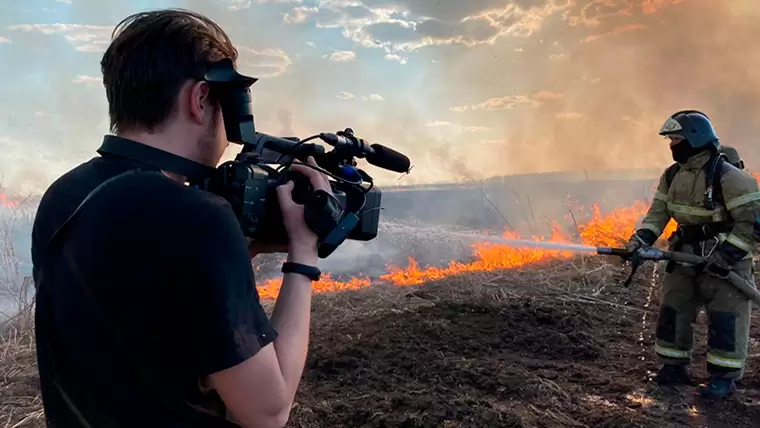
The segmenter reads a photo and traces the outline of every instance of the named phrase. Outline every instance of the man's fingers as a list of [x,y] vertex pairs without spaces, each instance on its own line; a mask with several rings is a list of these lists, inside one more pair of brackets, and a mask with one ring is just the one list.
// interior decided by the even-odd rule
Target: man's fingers
[[293,163],[290,168],[308,178],[315,190],[323,190],[329,193],[332,193],[327,176],[321,172],[313,168],[319,168],[312,156],[307,159],[307,165]]
[[[325,187],[323,190],[329,191],[330,189],[330,185],[329,180],[326,174],[322,173],[317,170],[313,170],[318,173],[319,178],[323,181]],[[314,168],[319,168],[319,166],[314,158],[315,157],[309,156],[307,159],[307,164],[313,167]]]
[[277,187],[276,191],[279,202],[282,208],[295,204],[292,198],[292,191],[294,187],[294,181],[289,181],[284,184]]

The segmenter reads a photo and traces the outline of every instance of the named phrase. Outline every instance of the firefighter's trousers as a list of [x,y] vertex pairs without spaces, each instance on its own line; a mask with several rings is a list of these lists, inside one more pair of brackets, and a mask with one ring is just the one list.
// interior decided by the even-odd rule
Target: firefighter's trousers
[[[665,274],[660,303],[660,312],[657,320],[655,351],[664,364],[688,364],[691,360],[693,344],[693,325],[696,321],[700,308],[705,305],[708,321],[708,339],[707,368],[712,378],[722,378],[739,379],[743,376],[747,354],[752,302],[739,290],[726,280],[715,277],[707,273],[699,273],[693,268],[675,265],[672,271]],[[752,260],[743,260],[734,265],[734,271],[754,284]]]

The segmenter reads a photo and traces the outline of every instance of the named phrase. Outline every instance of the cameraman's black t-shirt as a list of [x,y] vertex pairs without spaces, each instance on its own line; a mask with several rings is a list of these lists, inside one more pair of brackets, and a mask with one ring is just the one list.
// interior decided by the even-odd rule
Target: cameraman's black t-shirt
[[48,247],[51,237],[96,185],[137,165],[116,157],[97,157],[59,178],[43,196],[35,219],[32,248],[35,282],[37,286],[36,332],[43,403],[50,427],[187,427],[238,426],[226,421],[223,403],[215,392],[204,391],[200,382],[205,376],[242,363],[276,338],[256,293],[247,244],[230,206],[219,196],[191,188],[156,173],[131,174],[119,178],[94,195],[75,218],[59,246]]

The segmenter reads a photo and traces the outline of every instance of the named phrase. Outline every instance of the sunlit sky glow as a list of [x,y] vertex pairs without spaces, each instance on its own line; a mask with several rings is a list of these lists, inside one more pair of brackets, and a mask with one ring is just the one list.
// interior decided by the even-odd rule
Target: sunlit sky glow
[[[400,184],[461,180],[486,176],[566,170],[659,167],[669,163],[669,151],[656,132],[668,114],[683,108],[703,109],[714,121],[723,142],[739,148],[747,161],[760,160],[760,145],[754,141],[760,128],[760,50],[753,48],[760,35],[760,7],[755,0],[322,0],[208,0],[204,1],[30,0],[0,0],[0,178],[5,188],[37,192],[77,163],[92,157],[108,127],[106,103],[98,64],[113,26],[128,14],[145,9],[181,7],[207,14],[225,28],[241,50],[241,70],[262,79],[253,88],[257,129],[277,135],[305,135],[351,127],[361,136],[408,153],[416,166]],[[399,175],[372,170],[383,181],[394,184]],[[228,158],[239,148],[232,145]]]

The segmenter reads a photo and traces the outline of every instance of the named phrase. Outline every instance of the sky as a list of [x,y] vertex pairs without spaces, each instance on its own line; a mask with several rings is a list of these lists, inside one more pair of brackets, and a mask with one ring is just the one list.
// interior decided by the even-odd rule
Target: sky
[[[93,156],[108,128],[107,106],[98,65],[114,25],[129,14],[148,9],[179,7],[201,12],[221,24],[241,51],[240,71],[261,78],[252,88],[257,130],[275,135],[300,137],[352,127],[358,136],[407,153],[415,167],[407,176],[366,168],[382,184],[413,184],[480,179],[488,176],[561,171],[665,167],[673,160],[657,129],[671,113],[683,109],[700,109],[710,116],[723,143],[737,147],[749,165],[760,160],[760,147],[755,140],[760,127],[760,9],[756,0],[185,0],[0,0],[0,167],[1,187],[21,192],[41,192],[62,173]],[[224,159],[232,158],[240,146],[231,145]]]

